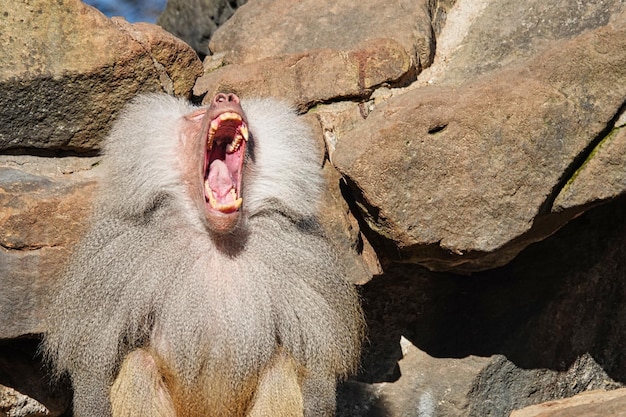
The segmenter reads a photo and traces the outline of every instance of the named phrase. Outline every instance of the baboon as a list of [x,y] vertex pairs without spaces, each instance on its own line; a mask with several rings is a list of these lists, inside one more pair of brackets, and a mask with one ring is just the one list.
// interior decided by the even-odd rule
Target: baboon
[[217,94],[207,107],[195,107],[183,100],[163,95],[138,96],[121,114],[104,144],[105,175],[96,202],[90,231],[77,246],[52,300],[43,348],[58,375],[69,375],[74,391],[73,409],[75,417],[194,416],[329,416],[335,413],[335,390],[337,381],[356,369],[363,330],[362,314],[355,288],[344,279],[339,261],[316,216],[322,190],[320,156],[308,130],[288,106],[272,99],[254,99],[241,103],[235,94]]

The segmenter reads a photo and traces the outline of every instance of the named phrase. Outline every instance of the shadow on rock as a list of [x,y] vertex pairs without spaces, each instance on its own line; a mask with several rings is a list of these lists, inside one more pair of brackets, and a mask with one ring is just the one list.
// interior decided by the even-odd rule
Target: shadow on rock
[[[403,336],[427,356],[447,359],[475,357],[492,358],[482,365],[464,394],[468,402],[464,415],[486,415],[508,415],[507,411],[516,406],[574,394],[592,388],[610,388],[626,382],[626,354],[622,348],[626,343],[626,198],[622,197],[609,204],[590,210],[546,240],[530,246],[507,266],[469,276],[430,272],[418,266],[396,265],[363,287],[362,291],[369,328],[369,343],[364,353],[362,371],[358,379],[362,387],[377,383],[397,381],[401,374],[398,362],[403,356],[400,340]],[[495,413],[485,408],[485,399],[495,392],[510,398],[500,400],[508,408]],[[419,386],[426,386],[437,382],[425,380]],[[440,369],[441,378],[446,378],[446,369]],[[541,391],[540,396],[533,398],[535,391]],[[523,398],[515,401],[516,394]]]

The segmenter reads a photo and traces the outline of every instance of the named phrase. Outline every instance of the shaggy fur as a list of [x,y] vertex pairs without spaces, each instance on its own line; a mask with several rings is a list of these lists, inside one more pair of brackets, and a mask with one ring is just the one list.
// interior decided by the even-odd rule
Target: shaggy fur
[[[197,109],[183,101],[162,95],[138,97],[121,115],[105,144],[106,177],[102,183],[91,230],[75,250],[49,312],[49,329],[44,345],[59,374],[68,373],[75,389],[74,412],[77,417],[103,417],[111,415],[110,391],[124,360],[132,352],[138,359],[129,361],[129,373],[141,373],[140,361],[147,360],[146,369],[160,373],[179,416],[245,416],[256,401],[259,377],[275,360],[284,361],[298,378],[306,415],[334,415],[335,380],[354,370],[358,359],[363,321],[355,289],[345,281],[333,249],[318,224],[317,214],[322,182],[318,154],[310,134],[289,108],[274,100],[251,100],[243,104],[251,134],[243,185],[243,222],[228,236],[217,236],[206,230],[203,219],[181,183],[177,143],[183,129],[183,116]],[[122,407],[127,415],[142,415],[136,404]],[[272,398],[278,408],[284,398]],[[146,397],[155,394],[145,385]]]

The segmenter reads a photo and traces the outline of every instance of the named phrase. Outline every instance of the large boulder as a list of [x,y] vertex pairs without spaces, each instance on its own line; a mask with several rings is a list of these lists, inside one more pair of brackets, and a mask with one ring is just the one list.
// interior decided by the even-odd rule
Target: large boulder
[[428,0],[385,2],[370,0],[356,2],[348,0],[303,0],[295,2],[291,0],[254,0],[238,9],[231,19],[224,24],[214,35],[210,43],[210,50],[215,54],[225,53],[227,63],[248,63],[280,55],[298,53],[321,48],[328,48],[340,50],[350,50],[366,41],[383,38],[396,40],[410,57],[414,68],[424,68],[430,65],[434,51],[433,34]]
[[61,271],[73,246],[85,232],[97,181],[97,158],[46,158],[30,156],[17,156],[1,155],[0,160],[0,204],[3,208],[0,215],[0,288],[0,339],[18,337],[24,335],[42,333],[45,329],[45,308],[50,290]]
[[0,88],[0,150],[15,149],[66,150],[78,152],[94,152],[121,107],[131,98],[139,93],[164,91],[174,95],[187,96],[202,67],[195,53],[188,45],[156,26],[140,23],[132,25],[121,18],[108,19],[102,13],[78,0],[59,2],[37,0],[26,2],[16,2],[0,15]]
[[[205,94],[205,104],[219,91],[228,91],[237,93],[241,98],[275,96],[291,102],[301,113],[319,103],[329,102],[339,97],[367,97],[378,87],[385,84],[401,83],[412,71],[411,59],[402,46],[392,39],[376,39],[357,46],[352,50],[318,49],[264,59],[251,63],[228,65],[207,73],[197,80],[193,92],[199,96]],[[275,78],[273,74],[282,74]]]
[[[566,219],[541,223],[538,218],[550,213],[555,198],[581,164],[581,159],[590,154],[608,134],[606,126],[620,130],[615,121],[626,94],[626,39],[626,13],[612,24],[570,39],[556,42],[543,52],[528,60],[487,74],[457,87],[433,86],[410,90],[378,106],[367,119],[339,139],[331,159],[357,192],[359,206],[370,228],[393,245],[387,254],[393,260],[423,264],[432,269],[469,271],[493,268],[505,264],[530,243],[551,235]],[[618,194],[626,191],[623,182],[615,181]],[[618,141],[621,136],[614,132],[605,142]]]
[[[331,160],[353,187],[362,214],[368,225],[382,240],[388,258],[394,261],[418,263],[435,270],[476,271],[504,265],[528,244],[545,238],[580,211],[572,210],[564,216],[549,216],[555,199],[589,154],[599,157],[607,152],[592,152],[600,145],[622,154],[620,126],[615,125],[626,95],[626,13],[617,16],[610,24],[567,40],[555,41],[541,53],[525,61],[510,65],[458,86],[426,86],[397,95],[376,107],[369,117],[338,138]],[[615,173],[616,178],[604,199],[624,193],[623,155],[595,163]]]

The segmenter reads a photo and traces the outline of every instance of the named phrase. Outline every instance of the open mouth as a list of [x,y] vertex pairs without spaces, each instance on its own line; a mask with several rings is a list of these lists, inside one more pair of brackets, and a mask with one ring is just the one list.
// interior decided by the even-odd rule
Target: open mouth
[[238,113],[227,111],[214,118],[210,123],[207,136],[204,175],[204,190],[205,198],[211,210],[227,214],[238,211],[242,204],[241,189],[241,183],[244,158],[249,134],[246,123]]

